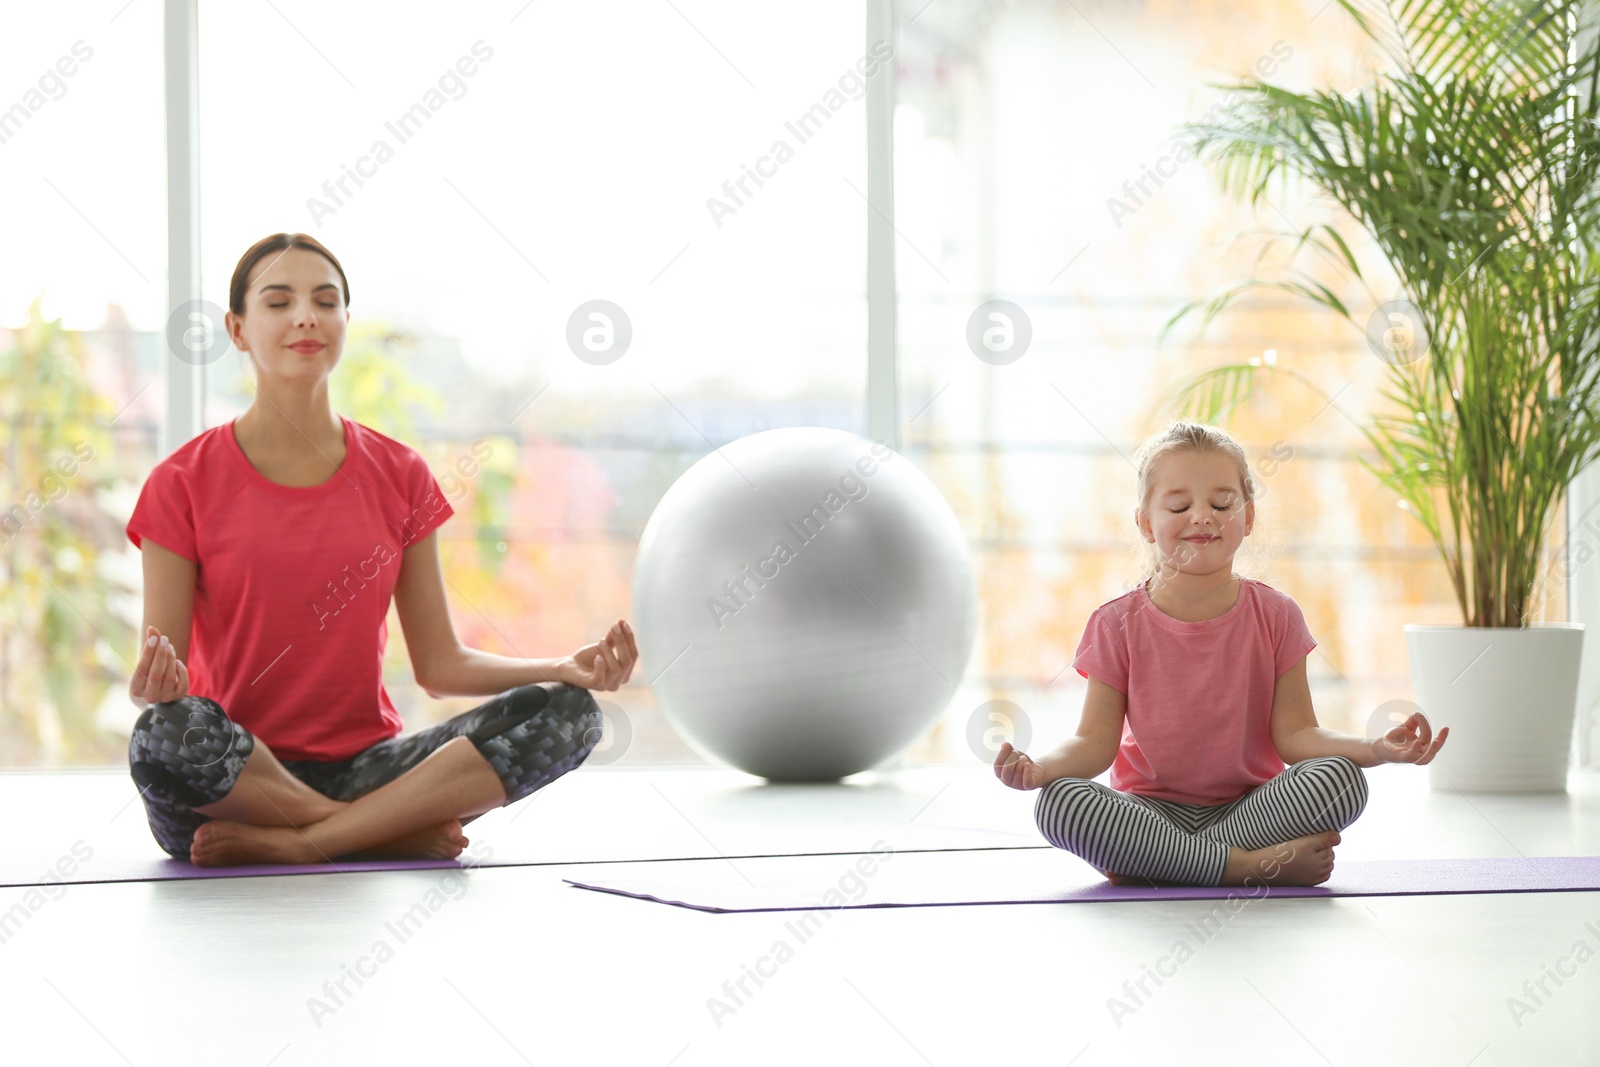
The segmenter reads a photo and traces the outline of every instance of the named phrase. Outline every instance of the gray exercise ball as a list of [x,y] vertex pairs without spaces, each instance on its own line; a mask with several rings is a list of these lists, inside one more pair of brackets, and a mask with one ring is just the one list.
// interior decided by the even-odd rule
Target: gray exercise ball
[[956,515],[932,483],[895,450],[837,429],[804,427],[768,430],[739,439],[703,457],[674,483],[655,508],[643,532],[636,562],[634,611],[642,664],[669,724],[700,754],[774,781],[827,781],[865,770],[901,751],[935,723],[962,681],[976,633],[976,595],[970,555]]

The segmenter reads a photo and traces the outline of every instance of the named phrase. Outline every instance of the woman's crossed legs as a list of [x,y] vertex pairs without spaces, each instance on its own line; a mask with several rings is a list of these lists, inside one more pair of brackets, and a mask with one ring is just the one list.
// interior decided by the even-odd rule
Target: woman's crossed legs
[[281,761],[213,701],[193,696],[145,708],[130,739],[130,769],[141,790],[153,835],[166,852],[204,866],[261,862],[311,863],[360,854],[454,857],[467,845],[460,827],[484,812],[519,800],[581,764],[601,737],[601,714],[589,691],[563,683],[539,683],[508,690],[475,709],[411,735],[388,739],[342,762]]
[[[1260,857],[1249,856],[1288,844],[1304,844],[1304,849],[1283,856],[1280,862],[1312,866],[1325,861],[1331,870],[1331,845],[1338,843],[1338,833],[1363,813],[1369,794],[1362,768],[1345,757],[1320,757],[1301,761],[1234,802],[1217,806],[1188,805],[1117,791],[1099,783],[1079,778],[1058,779],[1042,788],[1035,810],[1036,822],[1050,844],[1072,852],[1103,872],[1115,872],[1117,881],[1144,879],[1190,885],[1233,884],[1247,872],[1254,875]],[[1330,850],[1325,859],[1313,855],[1319,850]]]

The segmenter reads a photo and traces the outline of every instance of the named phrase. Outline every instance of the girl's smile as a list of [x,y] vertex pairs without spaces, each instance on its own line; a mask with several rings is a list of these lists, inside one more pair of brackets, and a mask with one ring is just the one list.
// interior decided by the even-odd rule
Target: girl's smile
[[1144,538],[1155,546],[1162,584],[1169,587],[1168,594],[1183,604],[1208,603],[1232,581],[1232,559],[1253,526],[1254,506],[1245,496],[1235,464],[1226,454],[1189,452],[1164,456],[1156,466],[1147,508],[1140,508],[1137,518]]

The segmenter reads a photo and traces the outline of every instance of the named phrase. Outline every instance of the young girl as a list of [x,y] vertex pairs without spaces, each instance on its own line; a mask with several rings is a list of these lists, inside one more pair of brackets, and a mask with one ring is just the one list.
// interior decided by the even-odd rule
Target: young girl
[[[168,854],[204,866],[261,862],[312,863],[357,854],[454,858],[468,845],[461,826],[487,810],[517,801],[581,764],[601,737],[601,714],[589,689],[614,690],[629,679],[638,651],[631,628],[620,619],[605,638],[559,660],[500,657],[461,646],[451,629],[434,530],[454,513],[422,458],[415,450],[331,411],[327,379],[342,355],[350,292],[341,264],[318,241],[302,234],[275,234],[249,248],[233,273],[226,322],[234,348],[251,356],[258,389],[250,409],[231,423],[203,432],[155,465],[126,530],[143,555],[145,643],[129,696],[142,709],[129,743],[130,772],[140,788],[153,836]],[[408,736],[380,678],[391,596],[399,612],[415,677],[431,696],[494,695],[480,707]]]
[[[1317,885],[1329,879],[1339,833],[1363,812],[1369,792],[1362,769],[1386,762],[1428,764],[1448,736],[1448,727],[1436,739],[1420,711],[1379,739],[1367,740],[1318,727],[1307,684],[1306,657],[1316,644],[1292,598],[1262,582],[1232,573],[1234,555],[1253,526],[1256,485],[1240,443],[1215,427],[1177,421],[1139,449],[1135,522],[1155,556],[1145,583],[1093,611],[1072,664],[1089,684],[1078,733],[1039,761],[1003,743],[994,770],[1005,786],[1041,791],[1034,819],[1050,843],[1084,858],[1117,885],[1145,880],[1207,886],[1248,884]],[[1111,768],[1110,788],[1090,780]]]

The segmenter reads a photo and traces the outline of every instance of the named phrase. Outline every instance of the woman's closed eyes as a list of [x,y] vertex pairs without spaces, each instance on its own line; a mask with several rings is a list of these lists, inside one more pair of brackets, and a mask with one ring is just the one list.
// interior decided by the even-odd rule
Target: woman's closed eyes
[[[1221,511],[1228,511],[1231,505],[1213,505],[1214,509]],[[1168,509],[1175,513],[1181,513],[1187,510],[1187,505],[1181,508]]]

